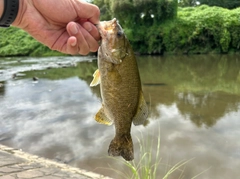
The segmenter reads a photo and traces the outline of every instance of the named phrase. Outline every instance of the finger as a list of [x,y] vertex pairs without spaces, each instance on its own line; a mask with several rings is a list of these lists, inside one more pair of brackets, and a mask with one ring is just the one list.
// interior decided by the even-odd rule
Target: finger
[[[73,22],[71,22],[67,25],[67,29],[68,31],[70,36],[72,36],[76,37],[78,46],[78,52],[83,55],[85,55],[89,53],[91,50],[91,52],[95,52],[97,51],[99,46],[98,42],[87,30],[77,23]],[[95,28],[95,33],[99,33],[98,32]],[[92,30],[88,28],[86,28],[89,30]],[[88,24],[92,24],[90,23],[88,22]],[[92,27],[91,25],[90,27]],[[68,47],[70,47],[69,45]]]
[[73,55],[78,54],[79,49],[78,51],[77,41],[76,37],[72,36],[70,37],[69,38],[67,42],[67,52],[68,54],[72,54]]
[[92,35],[95,40],[98,41],[100,40],[100,35],[98,30],[95,25],[92,24],[92,23],[85,21],[87,22],[82,22],[81,24],[85,30],[86,29],[89,33],[91,35]]
[[[81,26],[80,25],[80,30],[82,34],[83,35],[86,42],[89,48],[88,50],[92,52],[98,51],[97,50],[99,46],[98,42],[96,41],[92,35]],[[84,48],[83,46],[79,49],[81,50],[81,48],[84,50],[83,48]],[[82,45],[81,42],[77,41],[81,44],[79,45]]]
[[74,53],[76,49],[78,53],[83,55],[87,55],[89,52],[89,48],[88,44],[85,39],[82,33],[83,29],[80,24],[78,24],[74,22],[69,22],[67,26],[67,30],[70,36],[74,36],[76,38],[77,42],[76,47],[75,47],[72,49],[71,49],[69,45],[68,46],[69,50],[71,50],[69,49],[73,50]]
[[77,5],[77,12],[80,19],[86,19],[94,24],[98,24],[99,22],[100,15],[100,11],[98,7],[95,5],[82,1],[77,1],[82,4]]
[[74,35],[77,34],[77,30],[78,31],[76,27],[75,23],[71,22],[69,23],[68,23],[66,28],[69,35],[70,36],[67,41],[67,53],[74,55],[74,54],[78,54],[79,48],[78,50],[77,39]]

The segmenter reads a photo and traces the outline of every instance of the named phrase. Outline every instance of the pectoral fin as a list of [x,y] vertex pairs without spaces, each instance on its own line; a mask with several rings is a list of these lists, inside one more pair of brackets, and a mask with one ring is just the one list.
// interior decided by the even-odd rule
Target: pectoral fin
[[138,108],[136,113],[133,119],[133,124],[136,125],[142,125],[140,124],[144,125],[147,124],[148,120],[147,122],[148,112],[148,107],[145,101],[142,90],[140,93]]
[[112,125],[113,123],[113,121],[107,117],[104,111],[103,107],[102,107],[95,116],[95,119],[98,123],[108,125]]
[[98,68],[94,73],[93,76],[94,77],[90,85],[90,87],[97,86],[99,83],[100,85],[100,73]]

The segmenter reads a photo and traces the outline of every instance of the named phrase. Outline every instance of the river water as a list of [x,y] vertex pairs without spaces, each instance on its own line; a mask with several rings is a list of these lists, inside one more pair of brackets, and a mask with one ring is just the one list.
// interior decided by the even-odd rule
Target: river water
[[[138,63],[145,97],[150,111],[149,122],[148,126],[133,126],[132,131],[135,153],[135,163],[137,164],[142,157],[141,148],[151,153],[151,161],[154,165],[159,161],[157,173],[158,178],[162,178],[175,164],[187,161],[184,165],[174,172],[169,178],[182,178],[187,179],[191,178],[216,179],[239,178],[240,174],[240,70],[240,55],[200,55],[196,56],[138,56]],[[73,166],[107,175],[118,179],[124,178],[121,173],[130,174],[130,170],[123,163],[121,157],[116,160],[107,156],[108,146],[114,134],[114,126],[105,126],[95,122],[94,117],[101,105],[99,87],[89,88],[93,73],[97,68],[97,62],[95,57],[68,57],[28,58],[15,58],[0,58],[0,143],[9,146],[34,154],[69,164]],[[160,137],[160,147],[156,145]]]

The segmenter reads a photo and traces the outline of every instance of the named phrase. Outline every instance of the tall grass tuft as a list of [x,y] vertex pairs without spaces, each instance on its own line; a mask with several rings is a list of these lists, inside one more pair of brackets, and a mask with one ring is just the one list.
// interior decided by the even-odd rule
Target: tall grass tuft
[[[184,166],[193,159],[185,160],[183,160],[179,162],[172,166],[165,164],[161,163],[160,148],[160,128],[157,133],[159,134],[153,136],[157,136],[157,140],[153,137],[148,133],[147,134],[147,138],[141,131],[140,134],[141,134],[139,139],[137,136],[138,145],[139,147],[139,151],[138,155],[141,157],[136,157],[137,158],[132,161],[126,161],[122,158],[110,157],[111,159],[115,160],[119,163],[123,164],[125,167],[129,169],[128,173],[125,168],[123,172],[117,169],[115,169],[111,166],[110,165],[108,169],[109,169],[115,172],[120,177],[118,178],[135,179],[159,179],[160,177],[158,176],[160,172],[160,169],[167,166],[167,170],[163,175],[162,179],[168,179],[171,175],[171,178],[173,173],[178,172],[179,174],[178,179],[183,179],[184,177]],[[203,172],[193,177],[192,178],[192,179],[197,177],[203,173]],[[135,153],[135,157],[136,156],[137,153]],[[152,136],[152,132],[151,130],[151,134]]]

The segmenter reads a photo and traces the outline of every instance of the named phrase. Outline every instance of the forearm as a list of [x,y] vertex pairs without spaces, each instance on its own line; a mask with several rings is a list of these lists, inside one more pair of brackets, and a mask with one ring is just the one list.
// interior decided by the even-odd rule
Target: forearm
[[3,13],[4,7],[4,2],[3,1],[5,0],[0,0],[0,20]]

